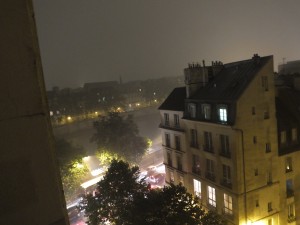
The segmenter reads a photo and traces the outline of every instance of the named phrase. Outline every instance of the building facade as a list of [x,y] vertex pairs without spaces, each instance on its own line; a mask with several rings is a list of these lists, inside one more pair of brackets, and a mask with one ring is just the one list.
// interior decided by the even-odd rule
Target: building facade
[[[278,124],[276,110],[276,92],[274,83],[273,60],[272,56],[261,57],[255,54],[251,59],[225,64],[218,62],[213,62],[211,66],[196,64],[191,64],[184,70],[185,82],[185,87],[175,89],[160,107],[162,136],[166,169],[166,182],[177,184],[181,182],[190,192],[198,196],[201,200],[201,204],[208,210],[214,210],[223,216],[231,224],[296,224],[295,208],[296,197],[296,184],[287,172],[287,166],[296,156],[286,156],[286,153],[279,155],[278,140]],[[296,150],[290,154],[300,155]],[[298,137],[297,131],[292,132]],[[294,170],[294,177],[298,173]]]

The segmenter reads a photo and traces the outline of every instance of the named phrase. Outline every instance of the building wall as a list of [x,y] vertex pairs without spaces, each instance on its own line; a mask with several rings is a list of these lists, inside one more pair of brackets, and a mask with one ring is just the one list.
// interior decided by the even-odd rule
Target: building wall
[[62,187],[54,152],[54,146],[51,126],[48,114],[48,110],[37,38],[33,9],[31,0],[3,0],[0,4],[0,13],[1,17],[0,24],[1,29],[0,36],[0,59],[0,147],[0,218],[1,224],[20,225],[63,225],[68,224]]

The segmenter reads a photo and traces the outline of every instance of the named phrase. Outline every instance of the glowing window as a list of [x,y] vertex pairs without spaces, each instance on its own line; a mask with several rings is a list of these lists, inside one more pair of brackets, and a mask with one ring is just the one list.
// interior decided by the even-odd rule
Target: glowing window
[[208,202],[211,206],[216,207],[216,197],[215,188],[214,188],[210,186],[208,186]]
[[229,195],[224,193],[224,210],[225,214],[229,214],[231,215],[233,214],[232,201],[232,197]]

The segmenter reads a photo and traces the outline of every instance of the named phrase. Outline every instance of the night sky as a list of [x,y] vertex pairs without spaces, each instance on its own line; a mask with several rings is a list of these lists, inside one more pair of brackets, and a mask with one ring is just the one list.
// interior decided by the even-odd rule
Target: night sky
[[118,80],[121,75],[124,81],[182,75],[187,63],[205,61],[208,66],[212,60],[219,60],[224,63],[251,58],[254,53],[261,55],[275,55],[274,68],[276,72],[278,63],[282,63],[284,57],[288,61],[300,59],[300,12],[300,1],[296,0],[268,0],[144,0],[34,0],[35,12],[45,80],[48,90],[53,86],[66,87],[80,87],[86,82]]

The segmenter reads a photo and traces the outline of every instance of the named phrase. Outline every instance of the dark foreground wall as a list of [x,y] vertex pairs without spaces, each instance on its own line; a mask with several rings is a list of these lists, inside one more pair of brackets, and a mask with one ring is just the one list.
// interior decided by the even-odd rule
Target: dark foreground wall
[[32,4],[31,0],[0,0],[0,121],[0,224],[13,225],[63,225],[67,224],[65,205],[62,188],[54,153],[53,137],[49,119],[41,64]]

